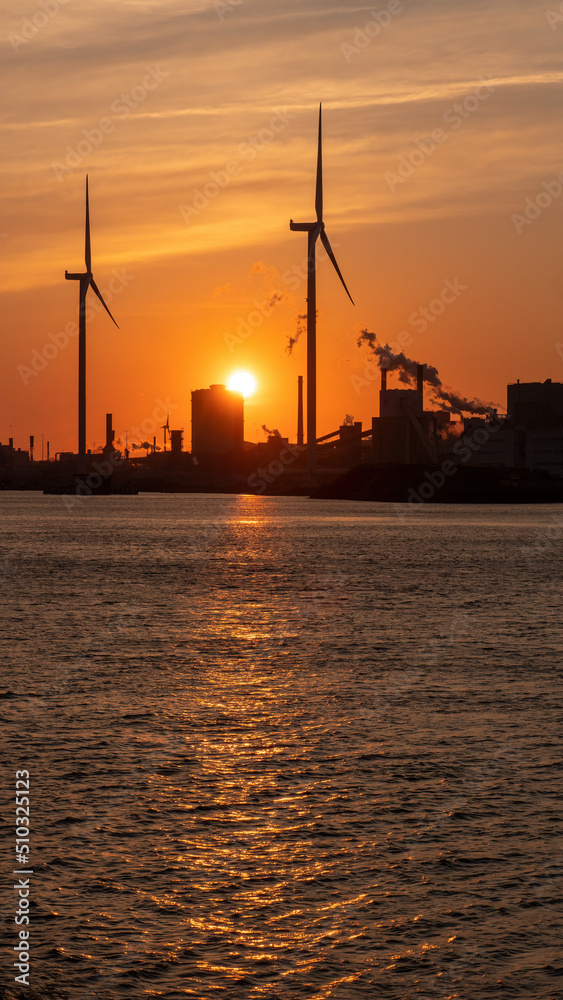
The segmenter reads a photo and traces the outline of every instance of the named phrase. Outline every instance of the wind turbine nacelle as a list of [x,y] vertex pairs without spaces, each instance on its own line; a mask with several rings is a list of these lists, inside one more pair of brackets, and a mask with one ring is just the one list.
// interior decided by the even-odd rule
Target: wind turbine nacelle
[[319,222],[309,223],[294,223],[293,220],[290,220],[290,231],[310,232],[314,230],[319,226]]

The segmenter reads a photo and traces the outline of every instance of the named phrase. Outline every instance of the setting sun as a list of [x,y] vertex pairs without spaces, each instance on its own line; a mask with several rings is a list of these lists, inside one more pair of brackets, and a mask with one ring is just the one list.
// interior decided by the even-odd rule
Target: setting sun
[[237,371],[230,377],[228,384],[228,390],[235,391],[242,393],[245,398],[249,396],[254,392],[256,384],[253,376],[246,372],[242,371]]

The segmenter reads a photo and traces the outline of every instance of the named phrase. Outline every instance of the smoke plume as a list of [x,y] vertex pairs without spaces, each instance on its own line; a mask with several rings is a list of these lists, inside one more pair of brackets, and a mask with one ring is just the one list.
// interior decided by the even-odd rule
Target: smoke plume
[[294,347],[302,334],[306,328],[307,314],[302,314],[297,316],[297,323],[295,335],[289,337],[286,349],[288,355],[291,355]]
[[[291,355],[294,347],[303,332],[305,332],[307,323],[307,314],[302,314],[297,316],[297,323],[295,336],[290,337],[286,349],[288,355]],[[318,310],[316,310],[316,317],[318,317]]]
[[[283,280],[276,266],[264,264],[266,263],[259,261],[253,264],[250,270],[251,277],[257,276],[255,283],[251,280],[251,288],[256,289],[256,282],[261,286],[261,292],[265,297],[264,301],[259,304],[262,309],[267,310],[271,309],[287,301],[289,297],[287,292],[283,287]],[[269,315],[266,311],[265,315]]]
[[266,425],[262,425],[262,429],[267,436],[270,437],[281,438],[281,435],[278,429],[273,429],[271,430],[266,427]]
[[283,292],[279,291],[274,291],[270,297],[267,304],[270,309],[275,307],[283,302],[287,299],[287,295]]
[[[402,383],[412,387],[416,387],[417,374],[417,362],[409,358],[402,352],[394,354],[388,344],[384,345],[378,342],[376,334],[364,328],[358,339],[358,347],[367,344],[378,359],[379,368],[397,372],[399,379]],[[442,404],[444,409],[455,414],[467,413],[477,415],[491,414],[495,412],[494,407],[479,400],[468,400],[458,393],[444,387],[437,370],[433,365],[425,364],[424,382],[431,387],[433,397]]]

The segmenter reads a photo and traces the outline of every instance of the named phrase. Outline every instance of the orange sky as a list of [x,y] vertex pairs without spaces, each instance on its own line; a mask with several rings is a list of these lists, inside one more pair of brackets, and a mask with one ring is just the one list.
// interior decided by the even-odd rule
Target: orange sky
[[[0,287],[4,359],[0,417],[0,441],[27,447],[29,433],[51,442],[51,452],[77,448],[77,337],[65,341],[64,326],[77,320],[78,289],[63,272],[83,269],[84,176],[90,176],[93,272],[120,327],[118,332],[104,313],[88,325],[88,446],[103,443],[105,411],[112,411],[118,437],[152,419],[159,400],[171,400],[171,426],[183,427],[190,446],[190,390],[227,380],[233,370],[245,368],[257,378],[258,390],[246,405],[246,438],[260,440],[262,423],[296,437],[296,376],[306,373],[304,337],[289,356],[285,346],[305,308],[306,235],[289,231],[289,222],[313,219],[317,110],[322,98],[324,114],[324,201],[327,232],[356,306],[352,307],[329,261],[318,264],[318,434],[327,433],[349,414],[366,425],[378,411],[377,382],[362,377],[370,354],[355,341],[364,326],[392,344],[404,330],[410,357],[436,365],[446,386],[504,407],[507,381],[562,379],[563,264],[563,200],[556,180],[563,167],[561,112],[563,20],[557,4],[436,0],[326,6],[322,0],[191,2],[25,0],[0,14],[4,54],[0,71],[5,96],[0,223]],[[425,328],[418,311],[438,301],[447,280],[462,290]]]

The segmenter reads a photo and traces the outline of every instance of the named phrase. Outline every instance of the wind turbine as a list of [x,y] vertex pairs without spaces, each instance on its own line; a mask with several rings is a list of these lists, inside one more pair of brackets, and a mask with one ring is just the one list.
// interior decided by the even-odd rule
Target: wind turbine
[[308,476],[311,481],[315,479],[316,457],[316,249],[316,242],[319,237],[339,277],[350,300],[354,304],[338,265],[326,234],[323,218],[322,149],[322,104],[319,108],[318,143],[315,204],[317,218],[315,222],[305,223],[295,223],[290,219],[290,231],[308,232],[307,322],[307,466]]
[[164,452],[166,452],[166,431],[167,433],[167,430],[170,437],[169,418],[169,411],[167,406],[167,419],[165,425],[162,425],[161,429],[164,431]]
[[65,280],[79,280],[79,346],[78,407],[78,439],[79,473],[86,473],[86,467],[86,295],[89,287],[91,287],[115,325],[119,328],[103,298],[94,280],[91,265],[91,255],[88,180],[86,175],[86,210],[85,233],[85,257],[86,273],[70,273],[65,270]]

